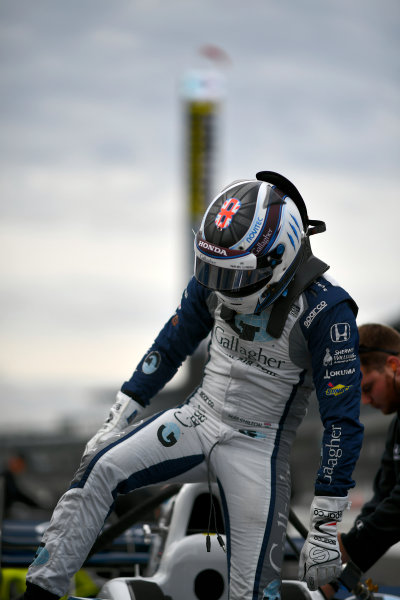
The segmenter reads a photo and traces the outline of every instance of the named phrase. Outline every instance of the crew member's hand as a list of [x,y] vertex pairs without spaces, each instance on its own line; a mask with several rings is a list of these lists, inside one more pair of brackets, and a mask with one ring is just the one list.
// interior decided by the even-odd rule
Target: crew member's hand
[[321,586],[340,576],[342,562],[337,533],[337,522],[342,521],[343,510],[349,508],[350,504],[347,497],[315,496],[311,506],[310,515],[310,525],[309,532],[301,553],[299,564],[299,579],[306,581],[309,590],[316,590]]
[[104,442],[110,435],[121,432],[131,425],[143,411],[143,406],[122,392],[120,390],[117,394],[115,404],[111,407],[109,415],[105,422],[92,438],[88,442],[85,448],[84,455],[94,451],[98,448],[100,444]]
[[[330,600],[334,598],[336,591],[334,587],[329,584],[325,584],[327,585],[322,585],[320,590],[325,596],[326,600]],[[341,554],[341,558],[342,564],[348,563],[351,560],[344,546],[342,540],[341,535],[342,534],[338,533],[338,538],[339,546]]]
[[351,559],[343,543],[341,533],[338,533],[338,538],[341,555],[342,562],[343,564],[348,563]]
[[334,587],[333,587],[329,584],[325,584],[320,587],[319,590],[323,595],[325,599],[326,600],[330,600],[334,599],[336,591]]

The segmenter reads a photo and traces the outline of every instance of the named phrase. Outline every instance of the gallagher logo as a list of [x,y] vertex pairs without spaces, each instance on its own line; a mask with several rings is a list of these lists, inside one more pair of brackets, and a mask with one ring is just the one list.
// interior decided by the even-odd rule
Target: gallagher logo
[[178,426],[174,423],[169,422],[160,426],[157,432],[157,436],[159,440],[163,446],[168,447],[172,446],[177,443],[180,436],[180,430]]
[[222,206],[216,218],[215,219],[215,223],[218,229],[225,229],[230,226],[233,217],[238,211],[242,203],[237,199],[231,198],[225,201]]
[[161,354],[157,351],[151,351],[145,358],[142,366],[142,370],[146,375],[150,375],[154,373],[158,368],[161,362]]

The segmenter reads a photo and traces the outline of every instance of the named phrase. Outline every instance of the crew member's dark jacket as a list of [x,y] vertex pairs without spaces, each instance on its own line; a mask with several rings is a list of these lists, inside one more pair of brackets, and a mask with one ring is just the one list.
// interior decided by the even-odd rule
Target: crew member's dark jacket
[[360,514],[357,518],[353,527],[347,534],[342,534],[343,545],[354,563],[364,572],[370,568],[390,547],[400,541],[400,410],[390,425],[381,464],[374,481],[374,493],[372,499],[364,505]]

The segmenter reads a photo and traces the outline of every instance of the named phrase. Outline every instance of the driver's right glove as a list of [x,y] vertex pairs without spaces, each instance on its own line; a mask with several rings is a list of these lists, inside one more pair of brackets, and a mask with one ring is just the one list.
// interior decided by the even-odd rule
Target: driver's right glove
[[322,585],[328,583],[340,575],[342,568],[341,554],[337,537],[337,525],[342,519],[343,510],[349,508],[350,504],[348,497],[315,496],[311,506],[309,532],[301,553],[299,564],[299,579],[306,581],[309,590],[316,590]]
[[93,451],[112,434],[118,433],[124,430],[132,424],[140,415],[143,411],[143,406],[119,390],[116,397],[116,401],[110,410],[109,416],[97,432],[87,443],[84,452],[85,455]]

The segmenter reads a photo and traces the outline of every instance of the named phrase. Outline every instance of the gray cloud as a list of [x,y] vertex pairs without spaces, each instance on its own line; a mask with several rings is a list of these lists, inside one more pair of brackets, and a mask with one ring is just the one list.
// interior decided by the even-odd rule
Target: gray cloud
[[[211,67],[197,50],[206,43],[218,44],[230,56],[231,64],[223,68],[227,91],[220,112],[216,188],[237,177],[250,177],[263,168],[281,171],[297,183],[314,217],[328,220],[327,235],[315,244],[359,302],[361,318],[388,318],[395,314],[400,285],[396,278],[399,144],[398,26],[400,13],[397,0],[270,1],[208,0],[95,0],[59,2],[52,0],[4,0],[0,7],[0,160],[2,271],[0,285],[3,328],[11,352],[0,357],[2,378],[46,377],[44,365],[51,363],[56,377],[62,377],[61,360],[68,362],[68,375],[84,377],[81,354],[74,364],[73,343],[92,350],[103,370],[114,331],[119,343],[118,360],[124,365],[125,353],[137,358],[177,302],[190,264],[186,218],[183,101],[178,95],[183,74],[191,67]],[[59,350],[59,361],[51,362],[49,339]]]

